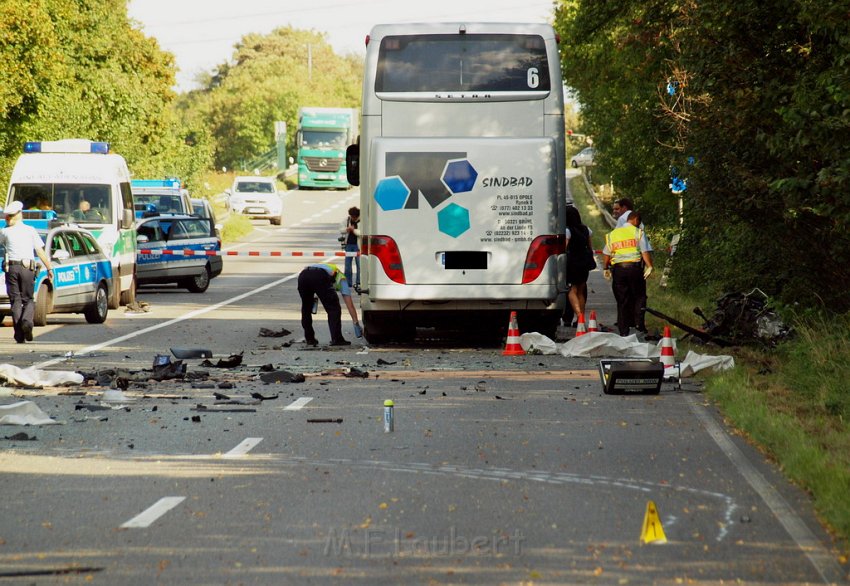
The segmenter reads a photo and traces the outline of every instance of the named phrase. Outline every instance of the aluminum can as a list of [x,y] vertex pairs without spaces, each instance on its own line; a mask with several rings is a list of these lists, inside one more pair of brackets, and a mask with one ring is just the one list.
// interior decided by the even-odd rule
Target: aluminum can
[[394,404],[392,400],[385,400],[384,405],[384,432],[389,433],[394,431]]

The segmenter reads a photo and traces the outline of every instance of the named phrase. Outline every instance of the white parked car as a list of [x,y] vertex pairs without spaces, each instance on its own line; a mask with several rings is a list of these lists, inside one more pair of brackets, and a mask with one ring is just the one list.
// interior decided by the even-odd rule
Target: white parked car
[[277,185],[274,177],[252,176],[240,176],[235,178],[232,189],[225,191],[229,199],[229,206],[233,213],[246,215],[253,219],[268,219],[272,225],[282,225],[282,200],[278,192]]
[[571,158],[571,165],[574,169],[580,166],[590,166],[594,165],[595,148],[591,147],[587,147]]

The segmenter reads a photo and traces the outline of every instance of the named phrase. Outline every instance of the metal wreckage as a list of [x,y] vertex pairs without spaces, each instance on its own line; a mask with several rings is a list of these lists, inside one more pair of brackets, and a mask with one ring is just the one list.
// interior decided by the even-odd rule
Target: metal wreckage
[[756,287],[748,293],[734,292],[725,294],[716,301],[716,308],[712,317],[708,318],[698,306],[692,311],[703,320],[703,326],[699,328],[691,326],[653,309],[647,307],[646,311],[664,320],[690,334],[700,341],[713,343],[723,347],[753,345],[772,347],[793,336],[794,332],[770,306],[768,296]]

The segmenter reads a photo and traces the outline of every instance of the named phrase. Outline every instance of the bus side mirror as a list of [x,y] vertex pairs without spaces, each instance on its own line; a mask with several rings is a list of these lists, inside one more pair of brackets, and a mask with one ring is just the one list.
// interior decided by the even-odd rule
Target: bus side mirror
[[347,180],[352,186],[360,186],[359,161],[359,144],[348,145],[346,152],[346,168]]
[[121,228],[124,229],[132,229],[135,219],[135,214],[134,210],[130,209],[122,209]]

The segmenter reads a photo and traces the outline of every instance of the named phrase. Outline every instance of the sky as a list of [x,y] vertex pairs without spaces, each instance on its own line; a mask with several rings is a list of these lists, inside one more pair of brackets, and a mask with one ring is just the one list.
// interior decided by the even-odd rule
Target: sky
[[551,22],[553,0],[306,0],[300,3],[292,0],[128,0],[129,16],[139,23],[141,30],[147,35],[156,38],[162,49],[175,54],[177,66],[177,90],[186,91],[195,87],[194,80],[198,73],[212,71],[215,67],[231,58],[234,45],[247,33],[268,33],[276,28],[289,25],[298,29],[313,29],[327,34],[327,39],[337,53],[365,55],[365,38],[374,24],[407,22],[478,21]]

